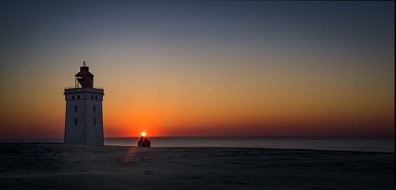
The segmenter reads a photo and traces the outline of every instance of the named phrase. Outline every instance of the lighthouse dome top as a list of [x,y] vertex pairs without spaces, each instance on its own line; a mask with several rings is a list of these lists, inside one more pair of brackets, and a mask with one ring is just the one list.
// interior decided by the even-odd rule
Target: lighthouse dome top
[[93,88],[93,79],[94,75],[93,74],[89,72],[89,67],[87,66],[86,65],[84,60],[83,64],[84,65],[80,67],[80,71],[75,75],[75,87],[78,88],[79,88],[81,84],[82,89],[83,88]]

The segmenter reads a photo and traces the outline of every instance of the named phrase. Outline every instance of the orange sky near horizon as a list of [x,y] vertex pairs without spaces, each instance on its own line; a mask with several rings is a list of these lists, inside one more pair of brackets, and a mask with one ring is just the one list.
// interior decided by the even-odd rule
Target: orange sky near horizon
[[105,137],[122,137],[139,136],[142,131],[151,136],[381,136],[394,137],[394,9],[394,2],[200,2],[176,2],[165,4],[122,2],[99,2],[95,5],[72,2],[57,2],[66,6],[18,5],[11,2],[0,4],[0,18],[8,26],[0,31],[0,80],[0,139],[63,138],[65,113],[64,88],[74,86],[74,77],[85,60],[94,76],[94,85],[104,88],[103,112]]
[[[105,92],[103,107],[105,137],[139,136],[140,132],[145,131],[151,136],[373,136],[392,136],[394,121],[393,112],[394,108],[392,82],[384,83],[380,85],[364,83],[359,86],[358,76],[353,84],[342,83],[338,82],[339,78],[326,77],[315,73],[321,78],[313,79],[308,74],[304,77],[296,75],[294,80],[286,80],[272,74],[264,75],[253,75],[256,70],[251,70],[239,79],[232,78],[228,79],[211,77],[201,78],[195,78],[194,71],[182,80],[169,79],[168,76],[176,76],[181,73],[162,76],[159,71],[155,79],[143,79],[144,83],[137,79],[146,77],[135,75],[129,78],[138,82],[122,82],[128,72],[120,69],[116,71],[118,77],[111,77],[112,72],[111,68],[102,70],[93,63],[86,62],[95,76],[95,84],[104,88]],[[20,92],[10,91],[4,93],[1,102],[7,109],[0,111],[3,118],[1,131],[2,137],[27,138],[62,137],[64,128],[65,103],[62,88],[59,81],[52,81],[16,88],[10,84],[9,88],[21,90]],[[73,85],[75,72],[80,67],[68,63],[68,72],[64,71],[59,76],[64,87]],[[36,75],[32,74],[30,78],[25,75],[24,80],[33,81]],[[230,73],[241,74],[241,69],[226,71]],[[56,65],[47,68],[56,70]],[[277,81],[275,84],[267,81]]]

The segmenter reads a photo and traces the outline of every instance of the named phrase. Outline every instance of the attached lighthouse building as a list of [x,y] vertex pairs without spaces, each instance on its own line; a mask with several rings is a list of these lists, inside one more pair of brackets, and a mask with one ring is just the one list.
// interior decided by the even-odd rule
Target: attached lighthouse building
[[64,142],[67,144],[82,144],[98,146],[104,146],[103,123],[102,103],[104,94],[104,90],[99,88],[94,88],[94,81],[93,79],[94,75],[89,72],[89,67],[86,66],[84,60],[83,66],[80,67],[80,71],[75,76],[75,88],[66,88],[64,92],[66,103],[65,131],[64,138]]

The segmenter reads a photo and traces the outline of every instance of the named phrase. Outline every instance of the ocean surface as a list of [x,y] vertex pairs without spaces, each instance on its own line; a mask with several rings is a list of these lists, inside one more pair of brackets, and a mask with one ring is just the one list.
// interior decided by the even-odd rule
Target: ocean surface
[[[224,147],[247,148],[269,148],[292,149],[304,149],[327,150],[338,150],[359,151],[382,152],[394,152],[395,147],[394,144],[394,139],[366,138],[297,138],[253,137],[153,137],[149,138],[152,147]],[[105,145],[130,146],[136,146],[139,139],[137,138],[105,138]]]
[[[327,150],[363,151],[374,152],[395,152],[394,139],[392,138],[329,138],[298,138],[284,137],[280,138],[276,137],[149,137],[152,147],[223,147],[246,148],[268,148],[291,149],[304,149]],[[126,137],[122,138],[105,138],[105,145],[124,146],[137,146],[138,137]],[[1,142],[63,142],[63,139],[32,139],[28,140],[0,141]]]

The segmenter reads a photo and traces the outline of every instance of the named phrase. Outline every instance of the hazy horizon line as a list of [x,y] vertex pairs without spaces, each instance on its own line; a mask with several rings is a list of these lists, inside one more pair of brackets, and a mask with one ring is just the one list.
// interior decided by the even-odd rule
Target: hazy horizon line
[[[281,139],[292,138],[297,138],[304,139],[302,138],[313,139],[319,138],[336,139],[352,138],[357,139],[393,139],[394,141],[395,136],[392,135],[388,136],[261,136],[255,135],[247,136],[248,135],[240,136],[211,136],[207,135],[209,136],[149,136],[146,138],[268,138],[273,139],[277,138]],[[0,138],[0,142],[11,141],[48,141],[55,140],[57,141],[65,139],[63,138],[58,138],[54,137],[56,138]],[[139,136],[120,136],[116,137],[112,136],[114,137],[104,137],[104,139],[120,139],[125,138],[123,139],[130,138],[137,139],[141,137]]]

